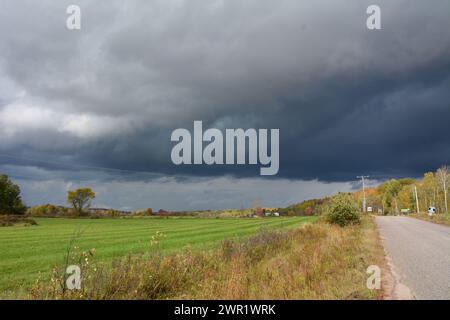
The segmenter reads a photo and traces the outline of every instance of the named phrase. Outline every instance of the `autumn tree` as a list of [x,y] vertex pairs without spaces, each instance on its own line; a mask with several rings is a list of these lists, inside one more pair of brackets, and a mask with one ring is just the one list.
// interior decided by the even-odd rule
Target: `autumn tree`
[[445,213],[448,213],[447,190],[449,183],[450,168],[447,166],[443,166],[437,170],[436,173],[436,177],[437,181],[443,192],[444,198],[444,203]]
[[421,190],[423,195],[425,207],[436,206],[437,188],[437,184],[435,176],[433,172],[428,172],[424,174],[424,177],[421,186]]
[[412,186],[410,185],[404,185],[398,194],[398,198],[401,209],[411,209],[414,205],[414,199],[412,193]]
[[398,213],[398,204],[397,197],[402,187],[400,180],[392,179],[382,184],[378,187],[378,191],[382,196],[382,202],[385,213],[389,212],[393,212]]
[[[375,211],[382,208],[382,203],[380,195],[377,188],[366,188],[365,190],[366,202],[366,208],[370,207]],[[363,199],[363,194],[362,189],[354,193],[360,207],[362,207]]]
[[85,209],[89,208],[92,200],[95,198],[96,194],[89,188],[82,188],[71,191],[68,192],[67,201],[70,205],[71,204],[78,215],[82,215]]

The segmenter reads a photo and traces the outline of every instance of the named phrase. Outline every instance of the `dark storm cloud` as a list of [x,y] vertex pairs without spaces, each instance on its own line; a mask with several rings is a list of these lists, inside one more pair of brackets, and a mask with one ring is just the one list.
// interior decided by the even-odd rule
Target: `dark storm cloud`
[[[0,163],[10,165],[36,165],[48,169],[62,169],[54,161],[161,174],[208,176],[234,175],[240,177],[255,177],[259,172],[257,167],[199,166],[174,166],[170,160],[170,132],[179,127],[191,129],[194,120],[203,120],[205,127],[230,128],[280,128],[280,177],[290,179],[318,179],[324,181],[347,181],[362,173],[373,174],[381,179],[393,175],[415,175],[449,161],[450,77],[450,5],[448,1],[377,1],[382,11],[382,30],[370,31],[365,28],[366,8],[373,1],[256,1],[78,1],[82,10],[82,30],[73,32],[65,29],[65,8],[74,1],[5,1],[0,5],[0,153],[48,161],[39,163],[0,156]],[[92,173],[92,179],[108,179],[97,173]],[[76,167],[66,166],[65,171],[77,171]],[[119,174],[135,179],[135,175]]]

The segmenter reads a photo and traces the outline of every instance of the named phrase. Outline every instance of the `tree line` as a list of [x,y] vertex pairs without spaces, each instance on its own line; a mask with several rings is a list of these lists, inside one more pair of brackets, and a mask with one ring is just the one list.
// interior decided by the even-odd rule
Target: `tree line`
[[[421,179],[405,178],[388,180],[373,188],[366,189],[365,193],[366,197],[366,206],[372,208],[373,212],[385,214],[398,214],[403,210],[426,212],[429,207],[435,207],[438,213],[449,213],[450,168],[447,166],[442,166],[434,172],[426,172]],[[25,214],[27,209],[22,200],[19,186],[11,181],[7,175],[0,175],[0,214],[12,214],[16,215]],[[301,203],[278,209],[281,215],[320,215],[331,198],[327,198],[306,200]],[[96,194],[89,188],[80,188],[80,189],[69,191],[67,197],[67,201],[72,207],[75,214],[81,216],[85,214]],[[357,199],[362,204],[363,195],[362,191],[357,191],[355,195]]]
[[[438,213],[444,213],[448,214],[449,206],[450,168],[447,166],[442,166],[434,172],[426,172],[421,179],[408,178],[396,179],[391,179],[382,183],[375,188],[367,189],[366,193],[367,207],[372,207],[374,211],[386,214],[397,214],[404,210],[408,209],[412,212],[426,212],[429,207],[435,207]],[[362,193],[360,190],[357,194],[358,199],[362,204]]]

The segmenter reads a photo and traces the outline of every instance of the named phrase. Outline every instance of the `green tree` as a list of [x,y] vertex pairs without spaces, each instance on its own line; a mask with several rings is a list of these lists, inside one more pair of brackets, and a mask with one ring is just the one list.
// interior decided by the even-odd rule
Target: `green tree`
[[24,214],[26,210],[25,206],[22,201],[20,194],[20,190],[19,186],[15,184],[11,181],[7,175],[0,175],[0,214]]
[[68,192],[67,201],[70,205],[71,204],[78,215],[82,215],[85,209],[89,208],[92,200],[95,198],[96,194],[89,188],[82,188],[71,191]]

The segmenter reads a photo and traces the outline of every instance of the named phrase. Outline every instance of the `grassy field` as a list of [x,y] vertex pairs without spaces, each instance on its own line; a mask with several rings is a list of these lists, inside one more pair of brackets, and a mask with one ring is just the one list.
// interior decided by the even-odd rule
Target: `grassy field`
[[255,233],[263,228],[291,228],[307,222],[315,221],[315,217],[298,217],[292,218],[234,219],[168,218],[91,219],[36,218],[38,226],[16,226],[0,228],[0,291],[6,292],[26,288],[38,277],[39,272],[49,274],[53,265],[62,265],[70,239],[75,238],[74,245],[83,250],[96,249],[95,261],[110,261],[114,258],[125,256],[131,253],[139,253],[149,250],[151,238],[157,231],[164,233],[165,237],[161,243],[161,249],[167,253],[175,251],[187,246],[197,249],[212,248],[217,242],[226,238],[246,237]]

